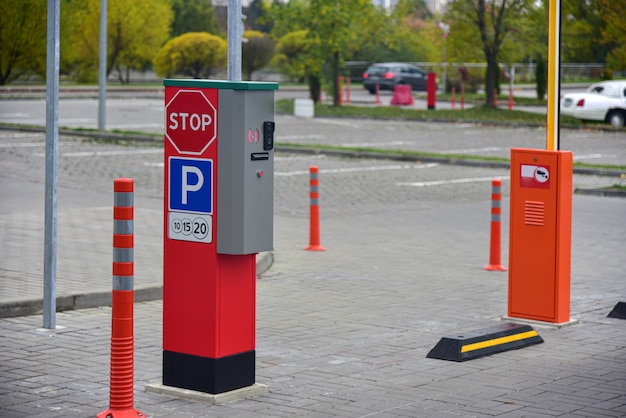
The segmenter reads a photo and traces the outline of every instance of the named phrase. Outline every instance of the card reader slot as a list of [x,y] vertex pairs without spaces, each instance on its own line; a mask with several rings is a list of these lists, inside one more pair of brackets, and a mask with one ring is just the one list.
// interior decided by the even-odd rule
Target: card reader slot
[[269,152],[258,152],[254,153],[251,153],[251,161],[268,160],[269,160]]

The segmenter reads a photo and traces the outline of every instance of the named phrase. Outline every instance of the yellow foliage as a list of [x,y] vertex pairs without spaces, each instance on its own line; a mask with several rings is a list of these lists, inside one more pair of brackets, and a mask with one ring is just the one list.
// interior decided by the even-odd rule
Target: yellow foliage
[[194,78],[207,78],[218,69],[223,67],[226,62],[227,48],[227,44],[226,40],[218,36],[203,32],[186,33],[171,40],[164,45],[155,58],[153,62],[154,69],[157,75],[168,78],[178,75],[186,76]]

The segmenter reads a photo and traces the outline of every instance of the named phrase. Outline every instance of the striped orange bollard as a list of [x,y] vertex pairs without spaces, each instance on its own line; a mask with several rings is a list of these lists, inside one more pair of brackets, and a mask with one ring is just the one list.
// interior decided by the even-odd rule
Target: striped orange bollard
[[145,417],[143,413],[134,409],[134,255],[134,183],[132,179],[126,178],[119,178],[114,180],[114,220],[112,278],[112,317],[110,375],[110,401],[108,409],[98,414],[96,418],[103,418],[107,417],[116,418]]
[[304,250],[317,251],[325,251],[324,247],[320,245],[320,230],[319,207],[319,170],[317,166],[311,166],[310,169],[310,237],[309,244]]
[[493,271],[506,271],[505,267],[501,265],[501,191],[502,181],[498,179],[494,179],[492,182],[492,192],[491,221],[490,255],[489,264],[483,268],[486,270]]

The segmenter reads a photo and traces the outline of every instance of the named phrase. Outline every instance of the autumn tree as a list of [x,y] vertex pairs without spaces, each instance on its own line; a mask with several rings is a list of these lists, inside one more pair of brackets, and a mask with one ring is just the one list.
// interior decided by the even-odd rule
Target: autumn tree
[[[137,0],[133,1],[117,0],[108,0],[107,23],[107,75],[115,70],[121,83],[129,83],[129,70],[145,70],[163,44],[169,38],[169,27],[173,16],[168,0]],[[98,69],[100,17],[100,0],[71,0],[74,13],[72,17],[73,29],[73,48],[72,55],[76,61],[78,78],[83,81],[92,81]]]
[[[307,56],[309,45],[306,29],[292,32],[286,34],[279,39],[276,44],[274,57],[272,59],[272,65],[292,79],[302,82],[305,81],[308,73],[306,56]],[[319,98],[310,97],[316,100]]]
[[498,70],[498,60],[503,44],[507,37],[511,35],[517,24],[532,7],[533,0],[453,0],[449,5],[449,11],[448,16],[454,21],[453,30],[455,26],[462,26],[464,21],[474,26],[477,34],[474,44],[482,50],[487,64],[485,82],[486,100],[485,105],[493,108],[494,94]]
[[0,5],[0,55],[0,85],[4,85],[26,74],[36,72],[36,63],[41,64],[43,60],[45,74],[46,41],[47,11],[40,0],[1,0]]
[[173,21],[171,27],[171,36],[175,37],[188,32],[205,32],[219,35],[220,29],[211,0],[171,0],[171,5],[173,13]]
[[310,52],[313,62],[317,64],[320,72],[324,64],[330,63],[333,91],[333,105],[338,107],[341,94],[338,83],[339,69],[346,57],[351,55],[369,41],[378,26],[377,19],[378,13],[370,0],[345,0],[340,2],[332,0],[311,0],[309,10],[309,29],[308,36],[312,40]]
[[606,58],[606,66],[614,70],[626,70],[626,21],[623,16],[626,16],[626,2],[622,1],[606,0],[598,0],[598,9],[606,24],[601,31],[602,37],[601,44],[611,47]]
[[274,53],[275,43],[269,36],[261,32],[249,30],[244,32],[243,36],[244,40],[242,44],[242,69],[248,81],[252,79],[252,73],[262,68],[270,62]]
[[265,33],[269,33],[271,31],[271,27],[265,16],[267,9],[266,4],[270,4],[264,0],[253,0],[249,5],[245,12],[246,16],[246,26],[254,30]]
[[188,76],[194,78],[208,78],[219,68],[223,68],[226,62],[227,54],[227,44],[226,40],[218,36],[207,33],[199,32],[186,33],[173,39],[166,43],[156,56],[153,63],[154,69],[157,75],[168,78],[178,75]]

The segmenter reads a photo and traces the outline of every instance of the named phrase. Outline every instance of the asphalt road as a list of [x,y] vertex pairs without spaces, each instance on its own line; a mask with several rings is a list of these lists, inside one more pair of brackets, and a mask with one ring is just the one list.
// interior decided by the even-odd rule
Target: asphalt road
[[[325,144],[400,149],[439,153],[496,156],[509,156],[510,148],[526,147],[540,149],[546,149],[545,129],[530,127],[488,127],[468,123],[452,124],[402,121],[345,120],[321,118],[306,119],[277,115],[276,143]],[[626,165],[626,133],[589,130],[563,130],[561,132],[561,149],[573,151],[575,161],[601,164]],[[106,112],[106,128],[110,130],[135,131],[157,133],[163,133],[164,119],[164,104],[161,98],[128,98],[108,98]],[[59,101],[59,126],[74,128],[98,128],[98,101],[94,99],[64,99]],[[45,99],[33,100],[0,100],[0,122],[45,126]]]

